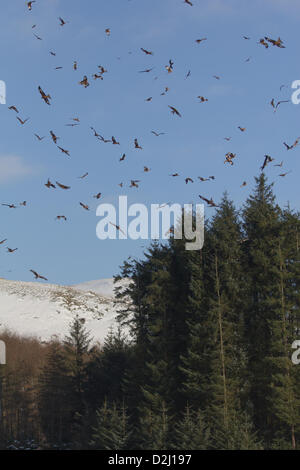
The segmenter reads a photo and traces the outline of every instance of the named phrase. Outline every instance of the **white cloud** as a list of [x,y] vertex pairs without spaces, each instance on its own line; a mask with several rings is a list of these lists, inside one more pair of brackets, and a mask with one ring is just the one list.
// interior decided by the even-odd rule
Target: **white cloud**
[[9,155],[0,155],[0,184],[7,183],[21,179],[25,177],[34,173],[33,168],[32,168],[24,162],[23,158],[19,156]]

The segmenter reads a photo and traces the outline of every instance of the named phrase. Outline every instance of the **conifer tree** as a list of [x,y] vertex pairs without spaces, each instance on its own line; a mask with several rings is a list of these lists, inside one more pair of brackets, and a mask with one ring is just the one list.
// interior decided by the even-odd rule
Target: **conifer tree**
[[70,405],[71,392],[68,371],[63,351],[61,346],[57,341],[51,344],[46,364],[41,373],[39,381],[39,403],[40,417],[43,431],[48,443],[59,445],[70,441],[71,437],[70,430],[70,426],[72,418],[72,409]]
[[[249,361],[250,399],[253,405],[254,422],[266,442],[271,442],[277,425],[274,413],[275,398],[274,393],[274,378],[279,373],[278,361],[281,354],[283,345],[282,341],[281,328],[278,329],[278,322],[282,322],[282,305],[280,257],[279,247],[280,237],[280,221],[281,213],[280,208],[276,205],[272,185],[268,185],[263,172],[256,180],[256,186],[254,194],[247,200],[243,214],[246,241],[243,245],[244,251],[244,269],[247,274],[247,295],[245,299],[245,340],[248,346]],[[274,352],[275,344],[278,351]]]
[[205,423],[201,411],[194,412],[188,405],[182,417],[176,424],[174,430],[174,436],[175,446],[174,446],[176,450],[205,450],[209,449],[210,445],[210,431]]
[[114,403],[110,408],[106,401],[105,401],[102,407],[96,413],[97,417],[96,426],[94,427],[91,444],[94,449],[101,450],[124,450],[127,448],[131,433],[128,421],[127,411],[123,403],[120,411]]

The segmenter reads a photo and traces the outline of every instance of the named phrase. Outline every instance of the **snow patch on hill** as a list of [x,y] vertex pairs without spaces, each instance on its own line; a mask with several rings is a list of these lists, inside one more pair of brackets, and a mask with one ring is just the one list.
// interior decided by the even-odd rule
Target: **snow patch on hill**
[[118,308],[113,295],[113,279],[88,282],[74,287],[70,287],[34,282],[11,281],[0,279],[0,330],[7,329],[22,335],[38,337],[41,341],[49,341],[54,335],[61,339],[68,333],[70,324],[77,313],[85,321],[85,325],[96,342],[102,342],[111,328],[117,329],[116,317]]

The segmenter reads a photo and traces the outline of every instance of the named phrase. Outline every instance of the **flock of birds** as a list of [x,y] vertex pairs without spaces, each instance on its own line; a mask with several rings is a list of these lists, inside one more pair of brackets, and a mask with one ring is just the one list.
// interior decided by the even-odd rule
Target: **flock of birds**
[[[266,36],[258,40],[258,44],[266,48],[273,47],[284,49],[285,46],[281,38],[275,39]],[[116,137],[107,138],[100,134],[94,127],[90,126],[90,130],[94,138],[105,144],[111,144],[117,146],[121,145]],[[48,178],[44,185],[49,190],[57,190],[69,191],[72,187],[64,182],[52,181]],[[49,137],[60,152],[67,157],[71,157],[71,151],[58,144],[60,137],[56,135],[53,130],[49,130]],[[24,118],[20,117],[20,113],[18,105],[13,104],[7,107],[12,112],[16,114],[16,119],[21,126],[25,126],[31,118],[28,117]],[[39,85],[37,91],[47,107],[52,105],[52,96]],[[99,64],[97,72],[92,75],[92,80],[104,80],[105,75],[109,71],[104,67]],[[27,201],[23,201],[19,203],[2,203],[2,206],[12,210],[27,206]],[[225,156],[224,164],[233,166],[234,162],[237,157],[236,153],[228,152]],[[276,113],[282,104],[289,102],[291,100],[282,100],[276,101],[272,98],[270,105]],[[182,118],[182,111],[170,104],[168,107],[171,114],[177,118]],[[262,171],[271,163],[275,160],[271,155],[265,155],[261,167]],[[218,207],[213,198],[209,198],[199,195],[199,198],[206,203],[208,207]],[[78,85],[87,88],[91,85],[89,77],[85,74],[82,79],[78,82]],[[165,66],[167,75],[174,73],[174,62],[171,58]],[[65,125],[69,127],[78,127],[81,123],[79,117],[73,117],[70,122]],[[293,144],[282,143],[288,151],[292,150],[300,143],[300,137],[298,137]],[[144,150],[137,137],[133,139],[133,148],[137,150]],[[206,177],[197,176],[197,180],[204,182],[216,180],[214,175]],[[46,277],[41,275],[33,269],[29,270],[33,275],[35,279],[39,279],[47,281]],[[129,188],[138,188],[142,180],[130,180]],[[86,211],[90,211],[90,205],[79,200],[79,206]],[[57,17],[60,27],[65,27],[69,22],[61,17]],[[154,56],[153,51],[140,47],[141,52],[147,56]],[[66,214],[60,214],[56,216],[56,221],[68,221]],[[196,179],[189,176],[184,178],[185,184],[193,184]],[[34,32],[37,26],[35,23],[32,27],[34,37],[41,42],[43,38]],[[206,97],[199,95],[197,99],[202,104],[206,103],[210,100]],[[26,2],[29,11],[33,10],[36,0]],[[151,134],[158,138],[165,134],[152,129]],[[47,136],[41,136],[35,131],[34,136],[41,143]],[[195,40],[196,44],[200,45],[209,39],[204,37]],[[7,252],[11,254],[15,253],[19,249],[6,246]],[[103,193],[99,191],[92,196],[97,200],[101,199]],[[104,33],[108,38],[111,34],[111,28],[105,28]],[[153,67],[138,71],[141,73],[150,73],[153,69]],[[89,173],[88,171],[77,178],[83,180],[88,177]],[[166,86],[160,95],[164,96],[168,94],[169,88]],[[238,126],[238,130],[243,134],[247,131],[246,127]],[[73,65],[74,72],[78,70],[78,62],[74,60]],[[179,173],[175,172],[168,175],[173,178],[180,177]],[[126,154],[123,152],[119,159],[122,163],[126,158]],[[145,165],[143,170],[146,174],[152,170],[149,167]],[[7,238],[0,240],[0,246],[7,244]],[[192,7],[193,3],[189,0],[185,0],[182,2]],[[191,70],[188,70],[185,77],[187,80],[191,75]],[[240,39],[247,41],[252,39],[248,36],[244,36]],[[291,172],[284,172],[277,176],[284,177]],[[55,57],[57,53],[50,49],[50,55]],[[283,161],[274,165],[281,168],[283,165]],[[148,102],[152,101],[152,95],[144,100]],[[225,141],[230,142],[232,137],[224,137]],[[213,79],[220,80],[220,76],[214,75]],[[248,182],[244,181],[240,187],[246,186]],[[121,227],[115,225],[118,231],[122,231]],[[122,182],[118,184],[122,188],[125,184]],[[63,67],[55,67],[56,71]],[[246,62],[250,61],[252,57],[249,57]],[[282,85],[281,89],[286,85]]]

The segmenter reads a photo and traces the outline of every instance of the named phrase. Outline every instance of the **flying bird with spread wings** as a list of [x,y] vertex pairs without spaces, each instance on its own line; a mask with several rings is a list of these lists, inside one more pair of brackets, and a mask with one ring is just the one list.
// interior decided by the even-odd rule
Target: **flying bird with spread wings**
[[262,172],[266,167],[269,164],[267,163],[272,163],[270,162],[274,161],[274,158],[270,157],[272,156],[266,155],[265,155],[263,164],[262,165],[260,169],[261,169]]
[[153,55],[153,52],[151,51],[149,51],[143,48],[140,49],[147,55]]
[[70,156],[70,152],[67,150],[59,146],[57,146],[60,151],[68,156]]
[[45,185],[47,188],[52,189],[50,188],[56,189],[56,186],[52,183],[51,182],[49,178],[47,182]]
[[284,100],[278,101],[276,104],[274,99],[275,98],[273,98],[270,103],[271,107],[272,106],[274,110],[274,112],[276,112],[278,108],[281,104],[291,102],[288,100]]
[[79,203],[81,207],[87,211],[91,210],[90,209],[89,206],[81,202]]
[[63,26],[67,24],[69,22],[67,22],[61,17],[57,18],[59,19],[60,25],[61,26]]
[[52,130],[51,129],[50,134],[52,139],[55,144],[56,144],[58,139],[60,138],[56,136]]
[[11,209],[15,209],[18,207],[14,204],[7,204],[3,203],[0,205],[7,207]]
[[212,197],[211,199],[208,199],[200,195],[199,194],[199,198],[206,202],[209,205],[207,206],[214,207],[220,207],[213,201]]
[[40,93],[42,98],[48,106],[49,105],[51,104],[49,100],[51,100],[52,99],[50,95],[45,93],[39,85],[38,88],[38,89]]
[[144,149],[139,145],[138,140],[139,139],[135,138],[134,143],[135,149],[142,149],[140,150]]
[[284,142],[285,143],[283,143],[287,150],[291,150],[295,148],[299,143],[300,139],[300,138],[299,136],[296,140],[291,146]]
[[9,248],[7,248],[8,253],[13,253],[17,251],[19,249],[17,248],[13,249]]
[[230,152],[229,152],[225,155],[225,159],[224,163],[226,163],[224,164],[229,163],[231,166],[234,165],[233,161],[232,161],[235,157],[236,159],[236,154],[234,154]]
[[86,88],[90,86],[87,76],[85,75],[81,81],[78,83]]
[[47,281],[49,280],[45,277],[37,273],[35,270],[31,269],[30,272],[35,276],[35,280],[40,279],[46,281]]
[[34,134],[35,136],[38,140],[38,141],[42,141],[45,137],[45,136],[42,137],[37,134]]
[[182,116],[178,110],[174,107],[169,105],[168,107],[171,109],[172,114],[176,115],[180,117],[182,117]]
[[17,106],[11,105],[13,106],[9,106],[8,109],[11,110],[16,111],[14,112],[19,113],[19,110],[15,107]]
[[18,116],[16,117],[18,121],[19,121],[21,125],[25,125],[27,121],[29,121],[30,118],[25,118],[27,119],[23,120],[19,117]]
[[67,186],[56,181],[57,186],[62,189],[65,190],[67,190],[71,188],[70,186]]

